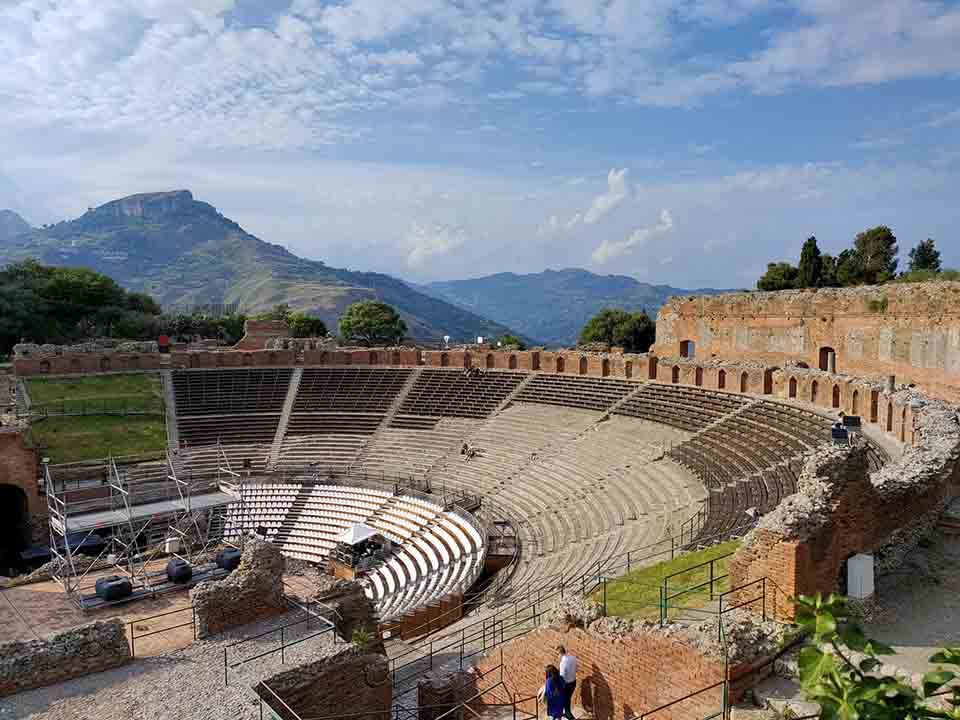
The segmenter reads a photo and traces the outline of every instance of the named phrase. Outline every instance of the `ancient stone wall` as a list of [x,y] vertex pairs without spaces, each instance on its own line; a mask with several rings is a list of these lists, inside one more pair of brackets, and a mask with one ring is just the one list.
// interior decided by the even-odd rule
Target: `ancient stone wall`
[[130,652],[124,624],[118,618],[105,622],[98,622],[62,632],[47,639],[0,644],[0,697],[39,687],[44,687],[123,665],[130,661]]
[[[673,298],[659,310],[657,322],[657,338],[653,352],[660,357],[694,356],[698,359],[754,360],[774,366],[790,360],[804,362],[810,367],[853,375],[896,376],[901,383],[919,385],[930,395],[960,402],[960,282],[894,284],[856,288],[740,293],[711,296]],[[829,366],[829,351],[835,352],[835,369]]]
[[[285,719],[294,717],[277,701],[276,696],[300,717],[315,718],[348,714],[373,718],[390,718],[393,695],[388,660],[384,654],[352,645],[327,646],[330,653],[314,661],[280,673],[264,680],[271,693],[258,686],[259,694],[278,716]],[[382,711],[382,716],[373,715]]]
[[279,320],[246,320],[244,336],[234,347],[235,350],[261,350],[265,348],[268,340],[286,337],[290,334],[286,322]]
[[33,355],[15,358],[13,363],[15,374],[22,377],[42,375],[69,375],[114,372],[131,372],[157,370],[161,367],[161,355],[157,353],[145,354],[117,352],[84,352],[45,356]]
[[255,537],[246,539],[240,565],[225,579],[200,583],[190,591],[190,598],[195,610],[198,637],[205,638],[235,627],[248,624],[286,611],[287,607],[284,596],[282,580],[285,562],[278,546]]
[[24,429],[15,427],[0,427],[0,485],[11,485],[22,490],[26,499],[28,514],[33,515],[47,515],[47,508],[39,493],[38,478],[39,461],[36,451],[26,446]]
[[749,535],[731,563],[730,573],[734,588],[750,583],[766,583],[770,602],[767,609],[786,621],[793,618],[793,606],[786,598],[800,594],[829,593],[843,586],[846,561],[854,554],[866,552],[876,553],[878,566],[892,570],[932,522],[928,518],[938,515],[950,500],[960,494],[960,428],[956,410],[940,402],[925,402],[913,392],[901,391],[902,401],[911,403],[916,419],[916,440],[899,459],[870,475],[864,448],[828,448],[810,456],[798,481],[798,491],[765,516]]

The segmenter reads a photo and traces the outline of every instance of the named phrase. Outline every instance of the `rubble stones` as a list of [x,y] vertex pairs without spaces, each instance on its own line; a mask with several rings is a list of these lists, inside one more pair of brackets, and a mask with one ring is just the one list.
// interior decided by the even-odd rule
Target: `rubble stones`
[[203,638],[219,633],[229,628],[250,623],[286,610],[283,588],[284,559],[277,546],[254,536],[246,540],[240,564],[227,578],[217,581],[209,581],[201,583],[191,590],[190,596],[196,615],[198,637]]
[[0,697],[14,694],[28,689],[50,685],[122,665],[131,660],[124,623],[117,618],[106,622],[97,622],[62,632],[47,639],[0,644]]
[[122,353],[129,353],[146,354],[159,352],[158,342],[154,341],[129,341],[119,342],[109,339],[99,339],[99,340],[71,345],[64,345],[24,343],[15,344],[13,349],[15,358],[38,357],[48,357],[73,354],[96,353],[100,354],[117,352]]
[[568,597],[563,599],[551,608],[545,615],[545,623],[549,626],[555,626],[567,630],[571,628],[585,628],[602,616],[602,607],[597,603],[583,597]]

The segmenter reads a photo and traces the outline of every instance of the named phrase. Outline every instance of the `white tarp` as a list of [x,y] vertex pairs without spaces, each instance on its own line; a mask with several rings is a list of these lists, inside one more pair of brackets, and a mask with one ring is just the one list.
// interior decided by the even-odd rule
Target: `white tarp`
[[363,523],[356,523],[336,538],[336,542],[347,544],[352,546],[361,543],[378,534],[375,529]]

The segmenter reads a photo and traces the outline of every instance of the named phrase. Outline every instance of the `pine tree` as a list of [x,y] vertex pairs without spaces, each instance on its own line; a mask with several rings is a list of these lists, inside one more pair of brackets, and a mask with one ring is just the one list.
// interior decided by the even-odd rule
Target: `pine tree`
[[822,263],[821,254],[815,237],[811,236],[805,242],[802,248],[798,269],[797,285],[801,288],[819,287],[822,275]]
[[933,239],[929,238],[923,241],[910,251],[909,256],[910,261],[909,266],[909,272],[926,271],[936,273],[941,271],[941,259],[940,252],[936,249],[935,244]]

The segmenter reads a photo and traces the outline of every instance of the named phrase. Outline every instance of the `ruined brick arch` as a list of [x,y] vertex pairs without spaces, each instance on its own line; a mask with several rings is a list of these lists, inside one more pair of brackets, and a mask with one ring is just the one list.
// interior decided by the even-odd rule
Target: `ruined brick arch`
[[887,411],[886,416],[885,431],[889,433],[893,431],[893,405],[892,401],[887,401]]
[[648,379],[653,380],[657,380],[658,370],[658,358],[655,356],[650,356],[649,360],[648,371]]
[[841,389],[838,383],[833,385],[832,392],[832,404],[831,406],[835,409],[839,409],[841,406]]
[[628,379],[632,378],[633,374],[633,361],[625,361],[624,366],[624,376]]
[[790,377],[788,384],[788,397],[791,399],[795,399],[797,396],[797,390],[798,386],[796,377]]
[[764,370],[763,379],[763,394],[768,395],[773,395],[773,375],[774,371],[780,368],[768,368]]
[[495,356],[491,353],[487,353],[485,360],[485,367],[488,369],[493,369],[495,366]]
[[472,367],[472,357],[470,353],[464,353],[463,360],[463,368],[468,369]]
[[671,383],[675,384],[679,383],[680,371],[679,366],[674,365],[671,369]]
[[556,357],[556,373],[564,373],[565,369],[565,359],[561,356]]
[[242,365],[249,366],[253,364],[253,357],[251,353],[244,353],[242,359]]
[[402,364],[401,353],[396,350],[392,352],[392,364],[396,366]]
[[819,356],[818,360],[819,364],[819,369],[823,371],[829,371],[833,372],[834,370],[830,368],[830,364],[829,360],[832,353],[836,358],[836,354],[834,348],[827,346],[819,347]]
[[697,367],[695,371],[695,385],[699,387],[703,385],[703,370],[701,367]]
[[218,367],[223,366],[224,362],[223,355],[220,353],[216,353],[214,357],[214,364]]
[[270,364],[273,365],[277,364],[277,359],[278,357],[276,352],[270,352],[268,358]]
[[515,370],[517,367],[517,358],[515,354],[511,354],[508,359],[508,369]]
[[680,357],[685,358],[696,358],[696,344],[694,340],[684,340],[680,342]]
[[376,351],[370,351],[368,355],[368,363],[371,365],[378,365],[378,355]]
[[140,365],[140,360],[139,356],[133,356],[128,358],[127,365],[128,369],[139,369]]
[[899,437],[900,442],[906,442],[907,434],[907,407],[908,406],[904,405],[901,410],[900,426]]
[[102,372],[106,372],[111,370],[111,362],[110,358],[105,357],[100,359],[99,364],[99,370]]
[[852,415],[857,416],[860,414],[860,399],[859,390],[854,389],[852,393],[850,407]]
[[0,486],[0,565],[4,568],[21,566],[19,553],[30,545],[30,511],[27,493],[19,485],[3,483]]
[[879,416],[879,391],[875,390],[871,390],[870,397],[870,414],[869,421],[875,424],[878,422]]
[[602,361],[601,373],[603,377],[609,376],[610,372],[610,363],[609,359],[605,358]]
[[330,356],[328,351],[322,351],[319,358],[320,364],[328,364]]
[[72,358],[70,361],[70,371],[73,372],[78,372],[76,373],[82,372],[82,367],[80,362],[78,358]]
[[584,356],[580,356],[579,361],[578,373],[581,375],[586,375],[588,370],[588,359]]
[[443,352],[440,356],[440,367],[449,367],[449,357],[447,353]]
[[724,369],[720,369],[718,373],[717,384],[718,389],[726,389],[726,372]]
[[812,380],[810,387],[810,402],[814,404],[818,404],[819,385],[817,380]]
[[50,374],[51,370],[51,363],[47,360],[41,360],[39,367],[40,374]]
[[741,373],[740,380],[740,393],[747,393],[749,389],[749,373],[745,371]]

